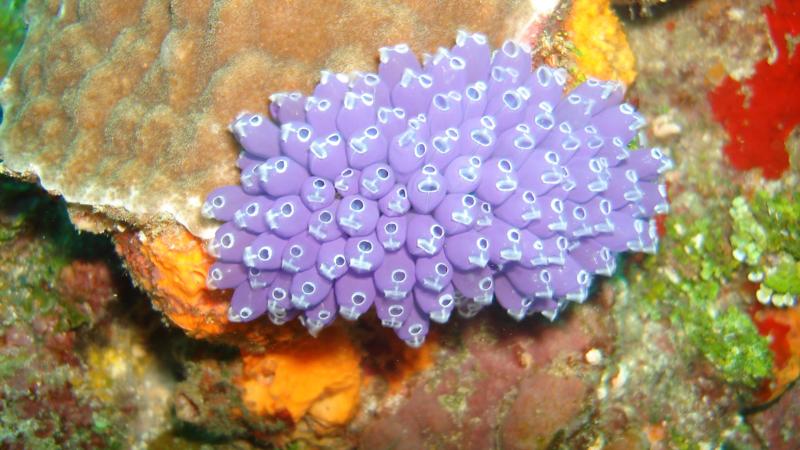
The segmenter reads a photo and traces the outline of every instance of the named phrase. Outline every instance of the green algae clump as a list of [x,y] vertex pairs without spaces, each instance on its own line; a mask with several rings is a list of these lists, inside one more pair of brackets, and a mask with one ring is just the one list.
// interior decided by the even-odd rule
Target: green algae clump
[[782,190],[772,193],[766,190],[758,190],[750,201],[741,196],[734,199],[730,211],[730,215],[734,222],[734,232],[731,237],[731,243],[733,247],[733,257],[748,269],[748,279],[752,282],[761,283],[755,297],[761,303],[781,307],[794,306],[800,293],[800,201],[789,193]]
[[722,379],[729,383],[754,388],[771,374],[773,356],[769,349],[767,340],[762,336],[743,307],[744,300],[725,287],[736,282],[739,263],[731,257],[733,250],[728,246],[735,227],[726,211],[729,200],[723,197],[703,203],[689,200],[690,206],[668,216],[665,223],[666,235],[659,255],[644,262],[647,282],[634,283],[643,313],[652,318],[666,317],[681,332],[692,349],[713,365]]
[[0,76],[6,73],[11,63],[19,50],[25,34],[26,27],[22,17],[22,13],[25,4],[25,0],[0,0]]

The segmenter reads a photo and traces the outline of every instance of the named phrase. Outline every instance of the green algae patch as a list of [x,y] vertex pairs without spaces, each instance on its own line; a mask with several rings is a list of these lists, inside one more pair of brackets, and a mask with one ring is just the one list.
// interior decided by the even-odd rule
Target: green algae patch
[[723,379],[731,383],[737,383],[752,387],[758,386],[759,381],[771,375],[772,355],[764,338],[760,336],[757,329],[748,315],[735,307],[730,307],[723,311],[711,310],[692,310],[692,315],[680,314],[680,320],[689,340],[720,373]]
[[[766,339],[761,336],[748,314],[740,306],[744,301],[735,290],[729,289],[741,276],[738,271],[739,263],[733,256],[732,235],[764,236],[758,239],[765,241],[767,237],[751,227],[745,234],[735,226],[728,212],[730,200],[723,197],[703,202],[689,200],[689,206],[672,213],[665,222],[666,234],[658,255],[645,261],[642,270],[635,270],[632,276],[636,278],[630,286],[643,314],[653,319],[668,319],[690,345],[687,356],[697,353],[712,364],[722,379],[729,383],[753,388],[771,374],[773,358]],[[692,192],[683,194],[693,198]]]
[[123,448],[120,423],[124,423],[124,413],[113,405],[98,402],[92,393],[77,388],[75,382],[84,376],[78,330],[86,331],[94,319],[92,310],[80,299],[65,294],[63,270],[78,258],[87,259],[114,251],[109,240],[78,233],[69,222],[63,202],[47,195],[38,187],[0,176],[0,292],[4,293],[0,307],[0,334],[3,338],[0,356],[0,447],[22,443],[31,448],[80,448],[92,443],[108,448]]
[[32,324],[38,317],[51,316],[56,319],[55,331],[64,331],[77,328],[91,322],[91,317],[74,304],[62,301],[62,294],[59,290],[59,276],[63,268],[76,259],[91,258],[95,255],[112,252],[113,248],[108,240],[101,236],[78,232],[70,223],[64,202],[44,194],[37,186],[17,181],[4,176],[0,177],[0,232],[0,287],[8,301],[3,304],[4,317],[9,318],[0,325],[10,325],[14,320]]
[[742,196],[735,198],[730,209],[730,215],[734,223],[734,232],[731,238],[734,259],[741,263],[748,271],[748,278],[751,282],[760,283],[756,296],[759,303],[782,307],[795,305],[800,294],[800,201],[792,194],[791,189],[782,188],[773,192],[763,189],[756,192],[749,200]]
[[6,73],[11,63],[21,47],[24,37],[26,29],[25,23],[22,16],[22,12],[25,4],[25,0],[0,0],[0,78]]

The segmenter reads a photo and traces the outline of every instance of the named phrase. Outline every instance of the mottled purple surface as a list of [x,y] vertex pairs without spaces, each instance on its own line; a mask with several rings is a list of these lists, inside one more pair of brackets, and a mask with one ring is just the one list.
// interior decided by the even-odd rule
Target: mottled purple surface
[[[270,108],[272,119],[243,112],[230,128],[243,149],[242,186],[225,186],[211,193],[202,209],[205,215],[226,221],[210,244],[211,253],[220,260],[209,276],[210,288],[237,288],[229,315],[233,321],[250,321],[265,313],[277,324],[298,316],[312,334],[329,324],[336,309],[345,319],[356,319],[374,305],[379,318],[410,346],[422,345],[431,320],[445,323],[454,309],[467,318],[496,300],[516,320],[539,312],[552,320],[568,303],[586,300],[593,276],[613,273],[615,252],[656,252],[657,238],[653,215],[669,210],[659,177],[672,163],[657,149],[632,150],[631,141],[641,144],[644,119],[624,99],[621,84],[590,79],[564,95],[566,71],[543,66],[531,69],[530,49],[509,40],[492,53],[483,35],[460,32],[455,47],[424,56],[422,65],[406,45],[381,49],[378,73],[325,74],[311,98],[298,93],[274,94]],[[258,270],[249,274],[236,263]]]

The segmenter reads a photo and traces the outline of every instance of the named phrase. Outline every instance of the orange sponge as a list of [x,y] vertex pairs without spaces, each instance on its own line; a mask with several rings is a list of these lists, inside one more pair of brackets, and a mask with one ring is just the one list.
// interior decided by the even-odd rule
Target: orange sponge
[[289,418],[294,424],[307,414],[322,432],[325,428],[345,425],[352,419],[357,410],[361,381],[360,356],[347,334],[338,325],[323,331],[318,338],[306,336],[295,339],[291,346],[266,353],[242,353],[243,365],[243,374],[237,381],[243,392],[243,398],[247,408],[258,415]]
[[610,8],[610,0],[575,0],[566,25],[567,34],[574,47],[577,70],[579,74],[605,79],[617,80],[627,85],[631,84],[636,77],[635,64],[635,58],[628,42],[620,21]]

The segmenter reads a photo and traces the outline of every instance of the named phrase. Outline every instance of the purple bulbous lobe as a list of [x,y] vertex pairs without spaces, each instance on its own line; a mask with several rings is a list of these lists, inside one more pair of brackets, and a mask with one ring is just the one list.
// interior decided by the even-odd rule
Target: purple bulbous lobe
[[342,135],[348,140],[357,133],[372,125],[377,109],[375,103],[375,99],[370,93],[362,93],[348,92],[343,99],[342,106],[336,119],[337,128]]
[[347,167],[341,171],[335,179],[334,184],[336,190],[339,195],[343,196],[353,195],[359,192],[359,183],[361,176],[360,171]]
[[453,274],[453,268],[446,256],[444,252],[440,252],[435,255],[428,257],[420,257],[416,259],[415,271],[417,283],[421,286],[429,290],[436,292],[441,292],[451,283]]
[[643,149],[631,152],[628,158],[625,162],[625,167],[635,170],[639,179],[651,181],[658,179],[658,176],[671,169],[673,165],[671,160],[658,148],[652,148],[650,149]]
[[248,322],[256,319],[264,314],[267,310],[267,295],[265,289],[254,289],[247,283],[242,283],[236,289],[233,294],[228,312],[228,319],[232,322]]
[[528,225],[527,229],[539,237],[543,239],[566,231],[568,223],[564,203],[559,197],[542,197],[542,216]]
[[508,67],[512,68],[523,74],[529,73],[531,65],[531,56],[530,49],[527,45],[523,45],[512,40],[506,40],[501,46],[493,52],[492,59],[492,65]]
[[425,256],[433,256],[441,251],[444,243],[446,233],[444,227],[435,220],[432,216],[424,214],[414,214],[409,219],[406,240],[406,248],[410,254],[416,257]]
[[289,273],[298,273],[310,269],[315,265],[320,245],[311,235],[306,232],[302,232],[288,239],[282,254],[281,265],[282,270]]
[[369,310],[375,300],[376,292],[372,276],[364,275],[348,272],[334,283],[334,289],[336,297],[336,301],[339,307],[339,312],[345,319],[352,320],[356,319]]
[[248,281],[252,288],[256,289],[269,287],[281,272],[278,270],[265,270],[249,267],[247,270],[247,275]]
[[473,82],[486,79],[491,63],[491,49],[486,36],[479,33],[471,33],[461,30],[457,32],[456,44],[451,50],[452,55],[463,58],[466,64],[467,82]]
[[245,151],[241,151],[237,159],[236,166],[240,168],[242,172],[249,170],[265,161],[265,159],[252,155]]
[[227,262],[243,262],[244,250],[257,236],[240,229],[231,221],[220,227],[217,231],[208,248],[209,253],[220,261]]
[[488,267],[480,269],[475,269],[467,271],[454,271],[452,282],[456,290],[466,297],[472,299],[475,303],[486,305],[491,304],[494,294],[494,279],[492,270]]
[[333,183],[321,177],[309,177],[304,180],[300,190],[300,196],[305,206],[311,211],[315,211],[330,205],[335,200],[336,192]]
[[458,126],[463,120],[462,97],[457,91],[452,91],[448,93],[440,93],[435,95],[432,100],[428,113],[428,119],[430,128],[433,133],[437,133],[448,128]]
[[533,221],[541,218],[541,211],[538,206],[536,194],[533,191],[518,189],[501,204],[493,209],[494,215],[515,227],[520,228],[525,228]]
[[291,298],[291,302],[294,307],[303,310],[308,309],[317,305],[324,300],[332,288],[332,282],[322,276],[314,267],[298,273],[293,277],[290,289]]
[[336,222],[336,214],[340,202],[336,199],[332,204],[311,214],[308,224],[308,233],[321,242],[327,242],[338,238],[342,236],[342,231]]
[[388,253],[378,269],[375,271],[374,278],[375,285],[379,293],[389,300],[401,300],[407,297],[410,293],[414,286],[416,281],[414,261],[413,257],[407,252],[401,249],[399,251]]
[[391,143],[388,154],[388,161],[392,168],[400,174],[404,174],[406,178],[413,172],[420,168],[425,161],[427,155],[429,143],[422,139],[415,129],[407,129],[394,137]]
[[376,163],[367,167],[361,172],[361,176],[359,190],[360,194],[366,198],[372,200],[377,200],[389,193],[395,183],[395,176],[392,167],[384,163]]
[[303,121],[305,118],[305,107],[306,99],[300,92],[289,92],[287,93],[278,93],[270,96],[270,113],[274,119],[281,123],[286,123],[294,121]]
[[429,105],[434,94],[434,80],[430,75],[407,68],[403,72],[398,83],[393,88],[391,94],[392,102],[394,106],[402,108],[410,116],[415,116],[421,113],[427,112]]
[[489,240],[480,233],[471,229],[470,231],[451,236],[446,237],[444,247],[445,253],[448,259],[455,268],[462,271],[467,271],[486,267],[489,261]]
[[577,302],[583,302],[588,295],[588,289],[591,282],[591,274],[582,267],[573,258],[568,257],[565,264],[551,268],[550,271],[552,278],[552,288],[555,297]]
[[414,301],[410,298],[399,300],[392,300],[378,294],[375,300],[375,311],[379,319],[384,327],[396,329],[400,327],[405,319],[409,316]]
[[281,135],[280,144],[282,153],[291,158],[303,166],[308,165],[308,150],[315,137],[315,131],[311,126],[304,122],[284,122],[281,128]]
[[279,140],[280,138],[280,129],[272,121],[259,114],[253,114],[245,113],[240,115],[237,119],[231,126],[231,130],[234,136],[242,147],[247,153],[259,158],[266,159],[280,154]]
[[531,297],[527,297],[516,290],[507,277],[500,275],[495,280],[495,293],[499,304],[504,308],[511,317],[518,321],[524,318],[532,302]]
[[408,226],[408,219],[406,215],[394,216],[383,215],[379,219],[376,226],[376,237],[386,251],[394,251],[403,248],[406,242]]
[[493,156],[508,159],[513,163],[515,167],[520,167],[527,159],[534,150],[536,144],[530,133],[530,126],[524,123],[519,124],[506,130],[498,137],[497,148]]
[[408,199],[415,212],[425,214],[430,213],[443,200],[446,195],[447,190],[446,181],[444,177],[434,165],[427,164],[409,178],[408,187]]
[[337,308],[336,301],[336,297],[334,291],[330,290],[323,300],[315,306],[305,310],[301,319],[303,324],[312,336],[317,336],[320,331],[334,322]]
[[473,194],[449,194],[444,199],[434,210],[434,217],[444,228],[447,234],[452,235],[466,231],[472,228],[478,216],[478,200]]
[[270,285],[266,288],[267,296],[267,306],[270,313],[279,316],[285,316],[287,312],[294,309],[291,303],[290,289],[293,276],[285,272],[281,272]]
[[387,107],[391,107],[390,92],[390,86],[379,77],[379,74],[358,72],[354,74],[350,89],[353,92],[359,94],[367,93],[373,97],[376,109]]
[[210,267],[207,279],[207,286],[211,289],[229,289],[234,288],[248,280],[248,272],[246,267],[237,262],[230,263],[216,262]]
[[375,126],[368,126],[362,130],[353,134],[348,142],[347,149],[347,156],[350,167],[361,170],[368,166],[385,161],[387,155],[388,141],[382,136],[379,128]]
[[308,167],[311,174],[331,180],[335,180],[342,172],[348,168],[348,164],[344,138],[338,132],[330,134],[323,138],[318,138],[311,142],[309,149],[308,159],[309,159]]
[[320,246],[316,261],[317,269],[322,276],[330,280],[334,280],[342,276],[347,272],[348,268],[347,258],[345,253],[346,239],[342,238],[338,238],[324,243]]
[[257,170],[259,175],[260,186],[264,192],[273,197],[278,197],[295,194],[299,193],[303,183],[308,176],[308,173],[302,165],[294,160],[283,156],[271,158],[259,166]]
[[306,99],[305,112],[307,122],[315,131],[319,135],[326,136],[336,131],[336,119],[340,108],[340,104],[334,103],[328,98],[323,98],[319,99],[313,96]]
[[236,212],[243,204],[251,198],[239,185],[232,185],[230,186],[224,186],[216,189],[210,193],[202,207],[202,212],[203,216],[223,221],[228,221],[233,220]]
[[488,102],[488,93],[487,95],[488,85],[483,81],[479,81],[467,86],[462,97],[462,113],[465,121],[483,116]]
[[519,173],[526,174],[520,180],[519,186],[524,189],[532,191],[537,195],[543,194],[562,182],[564,178],[564,174],[560,164],[561,160],[558,154],[553,150],[540,149],[532,153],[525,163],[523,163],[519,169]]
[[470,193],[474,192],[480,183],[482,174],[482,167],[483,163],[481,157],[473,155],[463,155],[454,159],[447,167],[444,175],[447,185],[447,189],[449,193]]
[[379,208],[382,214],[390,217],[399,216],[407,213],[411,209],[411,204],[408,198],[408,192],[406,186],[399,184],[393,187],[389,192],[379,200]]
[[446,323],[456,305],[455,296],[455,291],[452,284],[448,284],[445,288],[438,292],[430,290],[417,286],[414,289],[414,299],[417,306],[422,312],[428,315],[430,319],[438,323]]
[[420,63],[407,44],[399,44],[391,47],[384,47],[379,49],[380,63],[378,67],[378,75],[390,88],[399,83],[406,69],[410,69],[418,72],[422,69]]
[[244,265],[261,270],[276,270],[281,268],[282,258],[283,252],[287,244],[286,240],[270,232],[265,232],[256,237],[243,251],[243,257]]
[[483,167],[481,180],[476,190],[476,195],[494,206],[501,204],[512,195],[519,185],[519,178],[516,172],[512,161],[505,158],[494,158],[484,162]]
[[559,68],[553,68],[546,66],[539,66],[533,70],[532,75],[527,79],[525,86],[531,91],[531,96],[528,101],[529,108],[533,108],[537,111],[547,111],[552,112],[562,97],[563,89],[566,83],[567,77],[566,70]]
[[460,132],[455,128],[451,127],[432,137],[430,141],[430,145],[429,150],[426,155],[425,163],[432,165],[442,172],[460,153]]
[[429,320],[428,316],[412,303],[407,309],[409,310],[408,316],[404,319],[402,323],[395,331],[398,337],[411,347],[416,348],[420,347],[424,342],[429,329]]
[[598,275],[611,276],[614,272],[616,268],[616,262],[614,254],[606,247],[594,241],[587,241],[570,252],[570,256],[589,272]]
[[339,73],[335,73],[325,70],[321,71],[321,72],[321,81],[315,88],[313,92],[313,97],[320,99],[324,98],[330,100],[333,105],[340,105],[349,89],[349,79],[347,75]]
[[520,123],[525,114],[526,104],[525,98],[529,93],[526,88],[517,87],[508,89],[489,101],[485,110],[485,114],[494,118],[497,124],[497,132],[502,133]]
[[[522,80],[522,73],[513,68],[493,65],[490,71],[490,76],[488,80],[488,85],[487,94],[489,99],[486,110],[487,115],[490,115],[489,104],[493,101],[499,107],[505,92],[516,90]],[[506,128],[502,128],[497,131],[502,131]]]
[[383,262],[385,255],[385,251],[378,241],[376,235],[374,233],[364,236],[353,236],[346,240],[344,253],[351,271],[361,274],[365,274],[373,272],[379,268]]
[[253,234],[259,234],[267,231],[267,225],[264,219],[264,214],[272,206],[273,200],[263,196],[259,196],[248,202],[243,204],[243,207],[236,211],[233,219],[237,226]]
[[435,54],[430,56],[426,61],[424,71],[434,79],[434,89],[439,92],[459,92],[463,90],[467,84],[466,61],[462,58],[453,54],[447,49],[440,47]]
[[308,221],[310,217],[310,212],[302,202],[299,196],[295,195],[289,195],[275,200],[272,206],[265,214],[265,220],[270,231],[283,238],[289,238],[299,233],[307,228]]
[[406,129],[406,112],[401,108],[380,107],[377,113],[377,121],[376,125],[382,133],[380,134],[389,140],[393,137],[399,135],[402,131]]
[[622,142],[626,144],[634,138],[638,130],[642,128],[645,124],[644,118],[637,112],[633,106],[627,103],[623,103],[607,108],[595,115],[592,119],[592,123],[598,130],[599,134],[608,138],[619,138]]
[[493,224],[484,231],[484,234],[489,241],[489,258],[491,262],[497,265],[502,265],[513,262],[521,261],[523,252],[521,230],[513,227],[501,220],[497,219]]
[[336,216],[336,222],[342,231],[351,236],[365,236],[373,232],[377,224],[380,212],[376,202],[359,195],[350,195],[342,199],[337,209]]

